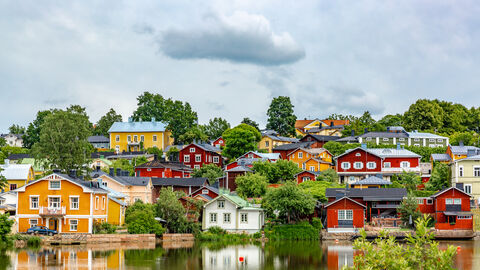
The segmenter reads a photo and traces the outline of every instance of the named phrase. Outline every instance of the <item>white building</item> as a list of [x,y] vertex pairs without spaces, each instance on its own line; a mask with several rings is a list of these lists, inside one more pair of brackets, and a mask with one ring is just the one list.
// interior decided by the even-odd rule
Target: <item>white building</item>
[[222,194],[204,205],[203,213],[202,228],[204,231],[211,227],[218,226],[230,232],[237,232],[254,233],[260,231],[264,224],[264,216],[263,209],[247,202],[238,196],[229,194]]
[[7,145],[15,147],[23,147],[23,143],[22,134],[2,134],[0,137],[4,138],[6,141]]

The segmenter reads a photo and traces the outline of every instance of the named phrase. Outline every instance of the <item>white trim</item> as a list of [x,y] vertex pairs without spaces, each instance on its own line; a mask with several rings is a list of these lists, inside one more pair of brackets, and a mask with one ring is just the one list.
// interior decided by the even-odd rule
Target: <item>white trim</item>
[[[86,193],[91,193],[96,192],[91,189],[87,187],[70,180],[63,177],[55,173],[53,173],[51,174],[46,176],[35,181],[30,182],[27,184],[15,190],[17,192],[25,192],[25,188],[31,185],[37,184],[38,183],[42,181],[49,181],[52,179],[48,179],[54,175],[59,178],[63,181],[67,181],[80,187],[81,187],[83,192]],[[108,194],[108,192],[104,191],[106,192],[98,192]]]
[[[61,190],[61,180],[59,179],[49,179],[48,182],[48,190]],[[59,188],[51,188],[51,183],[54,182],[59,182],[60,186],[59,184]]]
[[[78,224],[78,219],[69,219],[69,231],[76,231],[74,232],[78,231],[78,226],[79,222]],[[72,225],[71,223],[72,221],[76,221],[77,223],[75,224],[77,228],[74,230],[72,230]]]
[[[70,195],[69,198],[69,209],[72,210],[79,210],[80,206],[79,208],[80,202],[80,196],[78,195]],[[78,200],[77,205],[78,203],[78,207],[76,208],[72,208],[72,198],[77,198]]]
[[[40,204],[40,199],[39,201],[40,195],[29,195],[29,209],[32,210],[39,210]],[[32,206],[32,197],[34,197],[38,198],[37,205],[37,207],[35,208],[30,207]]]
[[[99,196],[95,196],[95,210],[98,210],[98,204],[100,203],[99,198]],[[97,204],[97,200],[98,198],[98,202]]]

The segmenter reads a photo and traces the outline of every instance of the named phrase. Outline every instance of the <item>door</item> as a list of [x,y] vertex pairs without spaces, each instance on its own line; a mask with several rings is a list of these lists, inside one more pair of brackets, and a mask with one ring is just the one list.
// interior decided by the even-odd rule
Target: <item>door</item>
[[56,219],[51,219],[49,222],[49,226],[47,227],[51,230],[53,230],[58,231],[57,226],[58,228],[58,220]]

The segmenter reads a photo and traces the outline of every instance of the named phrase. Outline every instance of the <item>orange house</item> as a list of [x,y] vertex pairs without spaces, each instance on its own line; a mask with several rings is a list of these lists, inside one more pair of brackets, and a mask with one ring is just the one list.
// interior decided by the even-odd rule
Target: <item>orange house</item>
[[47,227],[60,233],[92,233],[94,221],[103,222],[107,221],[108,203],[107,191],[99,187],[98,183],[90,181],[85,181],[62,174],[58,173],[53,174],[32,182],[18,189],[17,202],[17,210],[16,219],[18,232],[26,232],[28,228],[38,225]]
[[329,168],[333,168],[333,164],[332,161],[333,157],[331,153],[325,149],[321,148],[315,148],[309,149],[301,148],[297,148],[291,152],[287,155],[287,159],[297,164],[300,169],[319,172],[325,170]]

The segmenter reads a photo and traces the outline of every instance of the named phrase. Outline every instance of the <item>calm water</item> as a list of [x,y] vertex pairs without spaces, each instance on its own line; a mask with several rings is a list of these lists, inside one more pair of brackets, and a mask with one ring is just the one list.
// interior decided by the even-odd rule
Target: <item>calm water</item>
[[[264,269],[340,269],[344,264],[352,265],[354,253],[351,243],[289,242],[267,243],[263,245],[250,245],[221,247],[210,244],[187,244],[182,247],[177,246],[133,245],[110,245],[70,246],[43,248],[36,250],[24,250],[0,252],[0,269],[175,269]],[[456,246],[462,247],[455,261],[456,269],[480,269],[480,241],[464,241],[462,242],[451,242]],[[446,246],[445,242],[440,244]]]

